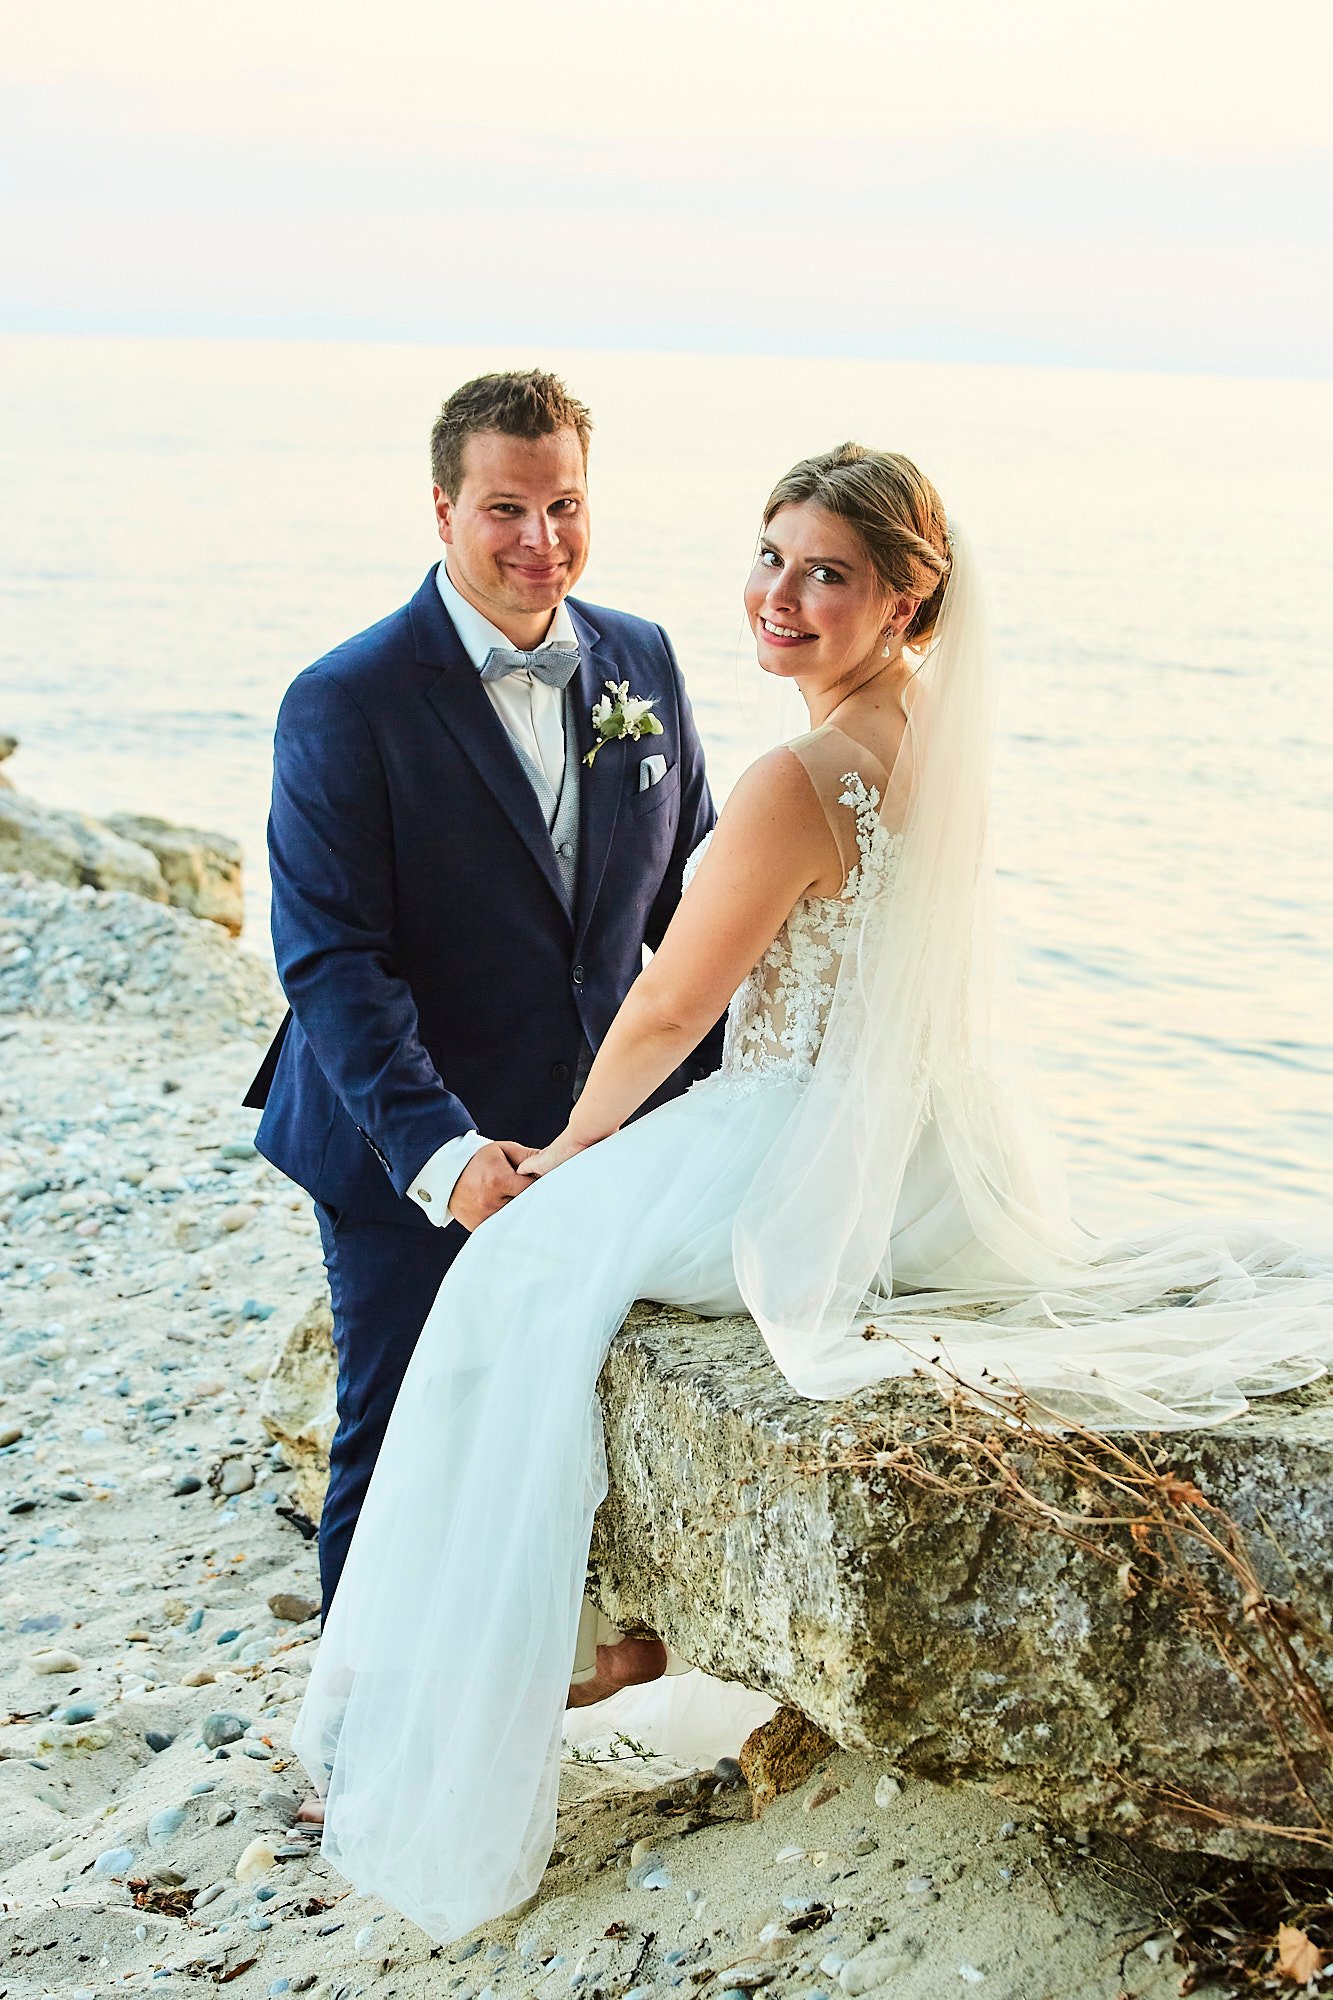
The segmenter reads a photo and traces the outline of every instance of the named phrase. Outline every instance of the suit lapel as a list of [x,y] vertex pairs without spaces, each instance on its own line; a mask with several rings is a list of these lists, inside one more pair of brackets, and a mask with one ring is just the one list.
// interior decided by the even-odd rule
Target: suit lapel
[[420,664],[441,669],[426,689],[427,700],[497,800],[551,888],[564,914],[569,915],[550,834],[532,785],[439,596],[432,569],[408,608]]
[[586,933],[607,865],[623,793],[626,746],[623,740],[609,743],[599,750],[592,768],[582,761],[593,745],[592,707],[605,691],[605,683],[625,677],[601,649],[600,635],[571,602],[568,610],[579,642],[580,662],[575,685],[575,718],[580,756],[580,823],[578,871],[575,907],[576,946]]

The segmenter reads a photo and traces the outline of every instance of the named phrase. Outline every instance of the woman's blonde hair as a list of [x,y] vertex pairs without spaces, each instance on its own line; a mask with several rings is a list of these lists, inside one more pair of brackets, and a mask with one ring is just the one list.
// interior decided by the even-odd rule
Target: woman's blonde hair
[[901,454],[870,449],[851,441],[799,462],[774,486],[763,515],[765,528],[783,506],[811,501],[848,523],[856,531],[881,582],[890,593],[920,598],[920,604],[903,637],[917,651],[929,642],[940,613],[951,566],[946,509],[934,487],[911,461]]

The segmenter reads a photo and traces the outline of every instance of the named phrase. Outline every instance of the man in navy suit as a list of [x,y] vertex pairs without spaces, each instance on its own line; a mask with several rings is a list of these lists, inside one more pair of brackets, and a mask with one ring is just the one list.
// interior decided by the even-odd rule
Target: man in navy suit
[[[270,838],[275,959],[291,1009],[246,1101],[265,1108],[256,1143],[267,1158],[314,1196],[331,1290],[338,1364],[338,1417],[319,1539],[325,1611],[333,1596],[396,1394],[438,1287],[469,1233],[530,1185],[514,1168],[562,1129],[600,1039],[679,901],[685,860],[715,822],[700,746],[671,643],[657,624],[568,598],[588,558],[588,411],[552,376],[533,371],[470,381],[446,402],[431,434],[435,508],[446,555],[407,605],[306,669],[287,690],[277,722]],[[610,682],[651,703],[662,732],[600,743],[592,712]],[[654,1101],[675,1095],[718,1063],[718,1031]]]

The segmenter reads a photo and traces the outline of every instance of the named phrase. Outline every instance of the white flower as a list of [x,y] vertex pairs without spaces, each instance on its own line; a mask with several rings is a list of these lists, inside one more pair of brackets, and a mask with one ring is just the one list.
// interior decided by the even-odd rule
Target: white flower
[[655,699],[630,696],[628,681],[617,683],[608,681],[604,684],[609,692],[598,699],[593,708],[591,718],[597,740],[584,758],[585,765],[592,766],[599,751],[606,743],[620,739],[633,740],[663,733],[663,725],[653,712]]

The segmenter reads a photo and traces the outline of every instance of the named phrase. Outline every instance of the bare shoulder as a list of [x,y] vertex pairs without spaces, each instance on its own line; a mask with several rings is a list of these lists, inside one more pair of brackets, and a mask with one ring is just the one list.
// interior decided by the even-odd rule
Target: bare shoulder
[[773,874],[804,889],[826,877],[842,876],[836,849],[820,799],[800,758],[785,744],[763,754],[742,773],[725,802],[710,845],[710,854],[735,860],[744,855],[747,867]]

